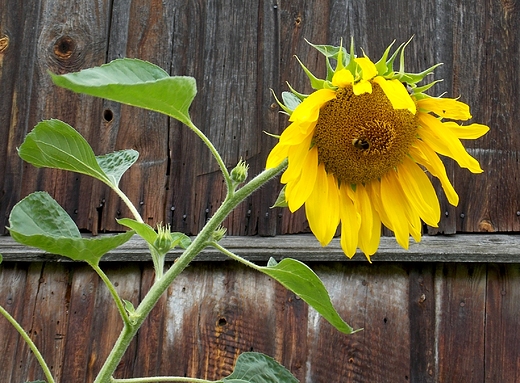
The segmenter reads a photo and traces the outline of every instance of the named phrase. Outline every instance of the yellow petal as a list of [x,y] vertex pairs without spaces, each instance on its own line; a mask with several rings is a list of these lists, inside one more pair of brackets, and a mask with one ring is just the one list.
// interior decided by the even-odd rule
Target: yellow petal
[[293,121],[316,121],[319,115],[319,111],[322,106],[328,101],[336,97],[335,91],[328,89],[321,89],[314,92],[302,101],[295,109],[288,120]]
[[483,172],[477,160],[469,155],[460,141],[449,129],[444,127],[442,122],[430,114],[422,113],[418,114],[421,129],[418,129],[418,133],[425,143],[438,153],[453,158],[461,167],[469,169],[472,173],[479,173]]
[[449,122],[444,122],[444,126],[449,128],[452,132],[454,134],[460,139],[477,139],[485,134],[489,131],[489,127],[485,125],[476,123],[465,126],[460,125],[454,122],[448,121]]
[[297,210],[306,202],[314,188],[317,180],[318,158],[318,153],[317,148],[313,148],[308,151],[303,162],[302,171],[298,179],[287,184],[285,194],[288,205],[291,212],[295,212]]
[[378,73],[377,69],[374,63],[367,57],[362,57],[358,58],[355,58],[354,61],[358,64],[362,71],[362,77],[361,75],[362,80],[369,80],[375,77]]
[[457,206],[459,201],[459,197],[447,176],[446,170],[444,165],[438,156],[430,147],[418,139],[413,146],[409,150],[409,154],[413,157],[415,161],[424,166],[434,177],[438,178],[447,197],[449,203],[454,206]]
[[314,128],[316,123],[314,122],[312,127],[309,131],[303,132],[299,123],[297,122],[293,122],[284,130],[280,136],[280,142],[281,144],[290,146],[294,145],[298,145],[302,143],[308,136],[314,134]]
[[441,117],[459,120],[467,120],[471,118],[470,110],[468,105],[464,103],[450,98],[446,98],[428,97],[422,99],[418,101],[418,106],[422,109],[426,110],[431,111]]
[[408,220],[405,211],[407,203],[406,199],[403,196],[403,192],[398,182],[396,175],[394,171],[389,171],[381,177],[381,196],[382,204],[387,216],[391,223],[390,229],[393,230],[397,241],[403,248],[408,249],[409,243],[409,239]]
[[353,85],[353,93],[356,95],[360,95],[366,93],[372,93],[372,86],[370,82],[368,81],[361,80],[361,81]]
[[310,148],[311,141],[313,136],[309,135],[301,144],[292,146],[289,148],[287,156],[288,158],[288,166],[281,178],[281,183],[286,184],[300,177],[301,172],[304,165],[304,161]]
[[274,168],[278,166],[285,158],[287,158],[289,147],[290,146],[284,145],[279,142],[278,144],[274,146],[274,147],[269,154],[266,163],[266,169]]
[[355,193],[358,199],[355,201],[356,209],[361,213],[361,223],[358,238],[358,244],[360,248],[364,253],[368,260],[370,261],[370,256],[376,252],[379,245],[381,232],[381,221],[371,202],[371,197],[364,185],[357,184]]
[[354,82],[354,78],[351,72],[344,68],[334,73],[332,80],[332,85],[344,88],[353,83]]
[[394,109],[406,109],[415,115],[416,111],[416,107],[415,103],[410,96],[408,92],[402,83],[396,79],[392,80],[387,80],[381,76],[377,76],[373,81],[380,85],[385,94],[392,104]]
[[305,204],[306,216],[311,230],[322,246],[326,246],[333,238],[339,222],[339,192],[336,184],[330,181],[323,164],[319,164],[315,185],[310,195]]
[[397,169],[398,180],[409,202],[411,207],[421,218],[424,222],[431,226],[437,227],[440,220],[440,207],[438,199],[434,189],[430,181],[423,170],[412,160],[407,156]]
[[340,200],[339,205],[340,209],[341,229],[341,237],[340,244],[345,254],[350,258],[352,258],[356,251],[358,240],[358,234],[361,221],[361,217],[355,208],[353,201],[349,196],[346,189],[351,187],[348,185],[342,184],[340,188]]

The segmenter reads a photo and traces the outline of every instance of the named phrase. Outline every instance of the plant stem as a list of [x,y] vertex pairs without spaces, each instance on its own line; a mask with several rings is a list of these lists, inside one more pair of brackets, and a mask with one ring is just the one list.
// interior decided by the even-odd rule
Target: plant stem
[[0,305],[0,312],[11,324],[19,333],[27,344],[35,356],[39,363],[43,371],[48,383],[55,383],[54,379],[49,368],[40,352],[32,340],[19,323]]
[[287,159],[275,168],[265,170],[254,178],[240,189],[228,196],[190,245],[165,274],[162,278],[156,281],[137,308],[134,314],[135,320],[134,324],[125,324],[111,352],[107,358],[94,383],[109,383],[112,375],[133,338],[142,324],[161,296],[171,284],[174,280],[203,249],[211,243],[211,239],[214,232],[233,209],[246,198],[281,172],[287,164]]
[[99,266],[98,264],[89,263],[91,267],[95,270],[107,287],[114,300],[115,303],[121,316],[123,321],[126,325],[130,324],[130,320],[127,313],[123,303],[116,290],[114,286],[108,277]]
[[212,154],[216,160],[224,177],[226,183],[228,196],[233,192],[233,183],[231,179],[230,175],[224,162],[220,154],[216,149],[210,140],[206,137],[202,131],[193,124],[190,119],[187,125],[204,143],[209,149]]
[[144,222],[141,216],[134,205],[132,203],[123,191],[121,191],[117,185],[113,185],[113,184],[108,183],[106,184],[116,192],[116,193],[123,201],[127,206],[131,212],[135,219],[137,221],[141,223],[145,223]]
[[111,383],[148,383],[169,382],[174,382],[197,383],[217,383],[221,381],[210,381],[202,379],[183,377],[163,376],[161,377],[153,377],[137,378],[121,379],[111,378]]
[[261,271],[261,267],[260,267],[253,263],[238,255],[237,255],[215,242],[214,241],[211,245],[224,254],[233,259],[237,261],[258,271]]

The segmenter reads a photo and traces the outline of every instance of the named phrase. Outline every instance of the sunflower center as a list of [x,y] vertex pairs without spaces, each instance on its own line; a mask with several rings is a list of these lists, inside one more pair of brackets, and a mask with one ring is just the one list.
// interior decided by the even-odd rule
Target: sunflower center
[[320,112],[315,129],[313,141],[317,148],[319,161],[324,164],[327,172],[335,175],[339,181],[352,184],[366,183],[379,178],[402,161],[416,137],[417,125],[416,116],[407,110],[395,110],[378,83],[372,83],[372,93],[365,93],[358,96],[354,95],[351,87],[337,89],[336,98],[326,103]]

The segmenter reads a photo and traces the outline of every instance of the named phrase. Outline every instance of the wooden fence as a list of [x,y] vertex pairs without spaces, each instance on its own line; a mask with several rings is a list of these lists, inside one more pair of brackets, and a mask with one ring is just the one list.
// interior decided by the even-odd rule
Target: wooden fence
[[[122,178],[121,185],[149,224],[170,223],[175,230],[195,235],[223,200],[224,187],[218,168],[207,150],[188,129],[162,115],[72,93],[53,86],[47,72],[66,73],[101,64],[119,57],[136,57],[154,62],[173,75],[188,75],[196,78],[199,92],[190,110],[192,119],[214,143],[231,169],[241,157],[249,163],[251,176],[261,171],[275,140],[262,132],[280,133],[287,124],[269,92],[287,90],[286,81],[302,92],[310,92],[308,81],[293,56],[298,55],[317,75],[326,72],[322,59],[306,42],[337,44],[353,39],[374,60],[394,38],[398,44],[414,36],[406,51],[406,66],[416,72],[443,61],[434,78],[444,78],[430,93],[459,97],[471,106],[474,121],[491,126],[488,135],[466,146],[486,172],[475,176],[447,161],[447,170],[461,199],[457,208],[449,205],[438,185],[443,215],[438,229],[426,228],[427,233],[464,235],[428,237],[410,253],[400,250],[386,237],[371,266],[356,255],[354,263],[342,261],[336,240],[328,249],[317,248],[312,237],[282,235],[308,232],[304,213],[270,208],[281,186],[274,183],[251,196],[224,222],[231,236],[279,236],[229,239],[234,247],[260,263],[271,256],[318,254],[308,259],[329,288],[341,315],[364,332],[342,337],[299,300],[271,280],[235,264],[207,259],[190,267],[168,291],[125,356],[117,376],[172,374],[218,379],[229,372],[239,351],[263,351],[283,363],[303,382],[520,382],[519,277],[519,241],[513,233],[520,231],[519,165],[520,53],[520,10],[516,1],[462,0],[349,1],[337,0],[80,1],[42,0],[35,2],[0,0],[0,217],[3,234],[12,205],[34,190],[47,190],[73,218],[80,229],[96,234],[124,230],[113,219],[130,215],[121,202],[104,185],[77,174],[32,167],[22,162],[15,151],[27,133],[43,118],[60,118],[78,129],[92,145],[96,154],[131,148],[140,151],[140,161]],[[0,303],[21,322],[45,354],[60,382],[90,382],[114,340],[104,329],[120,320],[109,304],[109,296],[93,272],[81,264],[67,263],[17,246],[6,236],[0,239],[0,251],[5,259],[0,268]],[[144,247],[121,249],[123,260],[103,264],[125,298],[137,303],[152,281],[152,267],[144,260]],[[19,382],[42,377],[39,368],[18,335],[0,317],[0,381]],[[257,247],[243,247],[239,242],[256,243]]]

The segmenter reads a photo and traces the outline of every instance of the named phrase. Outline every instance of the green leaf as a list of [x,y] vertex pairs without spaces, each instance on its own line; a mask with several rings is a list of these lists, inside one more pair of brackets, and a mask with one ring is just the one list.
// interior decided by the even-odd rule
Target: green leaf
[[290,92],[282,92],[282,98],[284,105],[292,111],[294,111],[298,105],[302,102],[297,96]]
[[35,192],[23,199],[13,207],[9,219],[10,227],[8,228],[13,239],[22,244],[38,248],[53,254],[61,255],[72,259],[85,261],[91,264],[97,264],[103,255],[126,242],[134,235],[133,231],[111,236],[99,238],[83,238],[75,224],[62,207],[46,192]]
[[286,185],[284,185],[280,191],[280,192],[273,206],[271,206],[271,208],[280,207],[288,207],[288,203],[286,200],[285,191]]
[[182,76],[172,77],[161,68],[148,62],[135,59],[124,58],[115,60],[102,66],[83,70],[79,72],[62,75],[50,74],[55,84],[73,91],[107,99],[163,113],[189,125],[191,121],[189,115],[189,108],[197,92],[195,78]]
[[3,259],[3,257],[1,253],[0,254],[0,265],[2,263]]
[[139,154],[136,150],[130,149],[122,150],[100,156],[96,156],[97,163],[110,180],[113,185],[118,186],[118,185],[123,174],[137,161]]
[[153,245],[158,235],[156,231],[148,224],[139,222],[135,220],[128,218],[116,219],[119,224],[126,226],[132,229],[148,243],[148,244]]
[[91,147],[88,143],[74,128],[62,121],[53,119],[54,120],[45,120],[37,124],[33,130],[27,135],[24,141],[18,150],[19,156],[27,162],[32,164],[37,167],[46,167],[72,171],[88,175],[98,179],[110,185],[110,180],[99,165],[97,160]]
[[234,370],[231,375],[221,380],[222,382],[229,383],[298,383],[299,381],[284,367],[272,358],[264,354],[253,352],[244,352],[237,359]]
[[289,258],[283,259],[279,264],[272,257],[266,267],[260,267],[259,270],[275,279],[288,289],[292,291],[317,311],[331,324],[338,330],[346,334],[351,334],[353,330],[339,315],[332,304],[328,293],[322,282],[316,274],[306,265],[300,261]]

